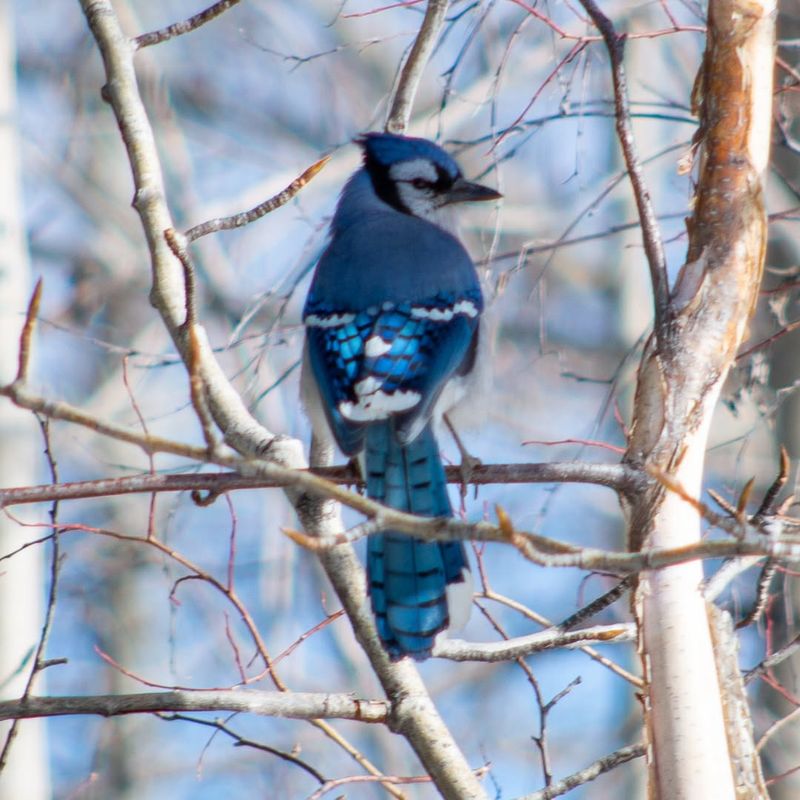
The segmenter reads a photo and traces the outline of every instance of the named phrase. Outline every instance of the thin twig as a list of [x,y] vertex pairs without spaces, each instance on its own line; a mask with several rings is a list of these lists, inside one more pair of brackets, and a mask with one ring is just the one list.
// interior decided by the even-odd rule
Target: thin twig
[[583,647],[588,644],[604,643],[618,643],[634,641],[637,635],[633,623],[618,623],[609,625],[600,625],[569,632],[550,629],[525,636],[505,639],[499,642],[483,643],[476,643],[455,639],[445,639],[438,641],[433,650],[433,656],[459,662],[473,661],[478,662],[497,662],[520,658],[542,651],[563,648],[570,649]]
[[759,575],[756,591],[756,599],[752,608],[748,614],[736,623],[736,629],[741,629],[755,623],[760,619],[766,608],[769,602],[771,584],[779,565],[773,559],[768,559],[763,566]]
[[[547,711],[540,686],[531,666],[521,655],[517,655],[515,659],[517,665],[524,675],[533,690],[539,714],[539,734],[531,736],[539,751],[543,776],[546,785],[550,785],[552,777],[547,741],[547,732],[546,725]],[[478,608],[497,633],[503,638],[504,642],[509,642],[509,636],[497,619],[481,604],[476,602]],[[479,560],[481,577],[486,587],[486,574],[482,564],[482,560]]]
[[[53,533],[51,539],[52,545],[50,565],[50,581],[45,616],[36,646],[31,669],[26,682],[20,702],[26,704],[39,674],[49,666],[58,663],[65,663],[65,659],[47,660],[45,656],[52,628],[57,598],[61,561],[60,534],[58,527],[58,515],[59,503],[56,499],[52,504],[49,511]],[[49,420],[37,417],[44,441],[45,453],[53,482],[57,483],[59,479],[58,468],[51,446],[49,431]],[[0,755],[0,773],[2,773],[8,759],[11,747],[18,733],[19,717],[13,719],[8,731]],[[31,307],[38,306],[38,299],[41,294],[41,278],[34,292],[35,301],[32,300]],[[30,319],[35,319],[36,313],[29,308]],[[29,323],[26,319],[26,330]]]
[[192,242],[203,236],[224,230],[230,230],[249,224],[282,206],[290,200],[317,175],[330,159],[330,156],[325,156],[314,163],[280,192],[249,210],[226,217],[216,218],[194,226],[183,233],[188,242]]
[[632,760],[643,756],[647,750],[643,743],[622,748],[609,755],[598,760],[581,770],[563,779],[540,791],[522,797],[517,800],[550,800],[565,794],[575,788],[591,781],[620,765]]
[[800,712],[800,705],[786,715],[774,721],[761,736],[755,746],[756,752],[760,752],[772,737],[773,737],[784,727],[791,722],[796,721]]
[[165,239],[169,247],[181,264],[183,270],[185,301],[185,320],[182,327],[187,342],[186,355],[186,366],[189,378],[190,398],[192,406],[199,421],[208,452],[211,456],[216,452],[219,446],[215,435],[216,429],[207,401],[204,382],[201,369],[202,361],[202,346],[197,325],[198,321],[195,272],[186,245],[188,240],[170,227],[164,233]]
[[174,37],[188,33],[196,29],[215,18],[234,5],[238,4],[239,0],[220,0],[211,6],[187,19],[170,25],[164,28],[136,36],[132,42],[136,50],[165,41]]
[[618,583],[611,589],[564,620],[557,626],[559,630],[568,631],[580,625],[612,604],[622,596],[633,583],[633,578],[629,576]]
[[800,633],[789,642],[781,648],[766,658],[759,664],[743,674],[743,680],[745,684],[748,684],[757,678],[768,673],[771,669],[796,653],[800,648]]
[[623,57],[626,34],[618,34],[611,21],[592,0],[579,0],[602,35],[608,51],[611,64],[614,90],[617,132],[634,194],[641,223],[644,246],[649,265],[654,297],[655,331],[657,336],[661,335],[669,310],[669,288],[666,258],[657,219],[645,181],[636,148],[630,117],[627,83]]
[[[546,628],[554,628],[554,623],[546,617],[514,600],[498,593],[486,586],[483,597],[511,608],[527,618]],[[642,689],[644,685],[642,679],[625,669],[590,646],[584,645],[578,648],[595,661],[608,669],[629,683],[637,689]]]
[[27,309],[25,322],[20,337],[18,361],[18,369],[15,382],[22,384],[27,380],[31,351],[32,337],[40,305],[44,280],[38,278]]
[[155,715],[165,721],[182,721],[211,727],[233,739],[236,746],[248,747],[268,753],[297,766],[311,775],[323,785],[326,781],[325,777],[309,764],[301,759],[296,755],[244,737],[234,731],[220,720],[211,720],[199,718],[179,713],[169,713],[159,712]]

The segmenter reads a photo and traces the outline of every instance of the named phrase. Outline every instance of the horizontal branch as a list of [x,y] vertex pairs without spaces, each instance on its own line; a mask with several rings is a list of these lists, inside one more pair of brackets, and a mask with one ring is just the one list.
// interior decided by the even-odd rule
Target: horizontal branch
[[[216,495],[235,490],[285,487],[287,482],[276,478],[248,477],[235,472],[220,472],[171,475],[145,474],[116,478],[19,487],[0,488],[0,508],[30,503],[82,499],[139,493],[201,491]],[[468,482],[472,485],[571,482],[601,485],[621,491],[633,487],[645,479],[642,474],[625,465],[617,464],[608,465],[577,462],[550,463],[504,464],[482,464],[473,468]],[[310,472],[336,485],[361,485],[361,481],[347,465],[335,467],[316,468]],[[459,467],[450,466],[446,468],[447,481],[451,483],[461,483],[462,475]]]
[[126,714],[179,711],[218,711],[249,712],[257,715],[309,720],[327,718],[347,719],[371,723],[386,723],[391,708],[388,701],[358,699],[349,694],[304,693],[245,690],[190,690],[113,695],[29,697],[22,699],[0,701],[0,720],[69,715],[98,715],[108,717]]
[[[236,470],[240,474],[233,480],[254,479],[322,498],[335,500],[365,515],[369,522],[343,534],[315,537],[291,532],[292,538],[309,548],[320,551],[389,528],[430,540],[495,541],[513,545],[526,558],[538,565],[608,571],[624,575],[700,559],[757,556],[796,562],[800,561],[800,538],[787,530],[772,530],[768,536],[759,528],[716,517],[712,522],[733,536],[729,539],[699,542],[685,547],[654,549],[637,552],[615,552],[580,547],[536,534],[516,530],[503,510],[498,508],[499,525],[484,521],[472,523],[453,518],[426,518],[389,508],[308,470],[293,469],[262,459],[251,459],[191,445],[136,432],[100,419],[66,403],[48,400],[31,392],[23,382],[16,381],[0,388],[0,392],[18,405],[53,419],[60,419],[92,429],[96,432],[140,447],[149,454],[161,452]],[[506,482],[530,469],[523,482],[572,480],[603,484],[631,494],[639,491],[654,479],[624,465],[592,465],[576,463],[549,465],[482,465],[475,468],[476,482],[490,470],[500,470]],[[686,503],[699,504],[660,472],[657,480],[679,494]],[[167,476],[146,476],[154,482]],[[0,501],[5,502],[6,493],[0,493]],[[171,476],[171,479],[184,480],[184,476]],[[351,474],[344,482],[354,481]]]
[[629,642],[636,638],[636,632],[632,623],[619,623],[608,625],[601,625],[574,631],[565,632],[559,629],[546,630],[530,635],[492,643],[473,643],[458,639],[438,641],[433,650],[433,656],[460,662],[467,661],[496,662],[509,660],[530,655],[537,652],[559,648],[579,648],[588,644]]

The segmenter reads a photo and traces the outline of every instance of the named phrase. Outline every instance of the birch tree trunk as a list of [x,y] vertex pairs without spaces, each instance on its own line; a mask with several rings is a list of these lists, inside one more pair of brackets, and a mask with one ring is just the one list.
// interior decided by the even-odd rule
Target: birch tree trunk
[[[775,0],[712,0],[709,9],[707,48],[695,88],[694,103],[700,114],[700,160],[694,216],[687,221],[690,240],[687,258],[672,293],[668,314],[647,343],[639,370],[634,421],[625,460],[654,472],[666,472],[692,496],[700,497],[708,430],[720,390],[747,328],[760,285],[765,252],[766,220],[762,197],[762,181],[768,162],[772,108]],[[647,686],[645,705],[649,746],[651,795],[664,800],[749,797],[763,796],[760,775],[751,788],[745,787],[729,745],[730,721],[726,717],[710,629],[710,611],[701,593],[702,564],[696,562],[642,575],[635,597],[635,611],[640,624],[640,649]],[[701,520],[696,510],[655,480],[647,491],[628,499],[631,549],[677,547],[695,542],[701,537]]]
[[[15,51],[11,2],[4,0],[0,4],[0,341],[7,343],[18,339],[29,297],[30,279],[27,250],[23,232],[19,153],[16,125],[16,106]],[[0,698],[17,698],[24,693],[41,627],[44,590],[42,548],[32,547],[17,555],[0,570]],[[6,764],[0,772],[0,800],[38,800],[50,797],[44,722],[39,719],[20,722],[7,752]],[[33,416],[7,402],[0,405],[0,486],[24,485],[36,482],[35,454],[38,434]],[[42,531],[31,529],[27,531],[4,514],[0,514],[0,553],[7,553],[20,547],[26,539],[38,538]],[[0,384],[13,380],[17,367],[15,347],[0,347]],[[3,722],[0,726],[0,751],[6,741],[11,725]]]

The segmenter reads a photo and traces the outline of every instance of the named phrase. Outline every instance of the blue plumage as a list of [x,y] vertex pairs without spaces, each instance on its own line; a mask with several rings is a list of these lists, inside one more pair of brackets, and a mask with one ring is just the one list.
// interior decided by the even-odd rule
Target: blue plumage
[[[465,181],[452,158],[432,142],[387,134],[368,134],[359,141],[365,151],[364,167],[351,178],[344,190],[331,225],[331,242],[317,265],[303,315],[307,330],[304,372],[306,402],[317,434],[330,433],[347,456],[364,452],[367,495],[394,508],[426,516],[451,516],[444,471],[430,420],[448,382],[464,377],[473,367],[483,300],[474,265],[458,239],[443,227],[443,209],[450,203],[498,197],[496,191]],[[452,615],[448,587],[464,583],[468,569],[463,544],[423,542],[396,531],[371,536],[368,546],[369,591],[380,637],[392,657],[428,657],[437,634],[448,626]]]
[[[467,562],[463,544],[459,542],[427,542],[390,531],[370,537],[368,545],[368,584],[380,637],[391,655],[410,654],[417,657],[429,654],[436,635],[448,625],[449,615],[445,586],[463,581]],[[406,445],[400,445],[389,423],[369,427],[366,436],[366,479],[370,496],[395,508],[426,516],[449,516],[452,512],[447,492],[444,471],[430,423],[426,425],[416,439]]]

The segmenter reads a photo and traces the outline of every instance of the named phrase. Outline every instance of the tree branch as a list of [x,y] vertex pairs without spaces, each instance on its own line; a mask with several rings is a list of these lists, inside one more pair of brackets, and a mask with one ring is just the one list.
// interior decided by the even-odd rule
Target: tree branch
[[388,701],[358,699],[349,694],[337,694],[243,690],[208,690],[182,691],[153,692],[113,695],[43,697],[30,695],[18,700],[0,701],[0,720],[71,715],[98,715],[106,717],[135,713],[180,711],[219,711],[246,712],[264,716],[309,720],[320,719],[346,719],[369,723],[386,723],[391,710]]
[[[703,541],[701,505],[666,487],[669,482],[694,499],[700,495],[711,419],[723,384],[742,341],[757,299],[763,269],[767,229],[761,186],[768,158],[772,103],[774,0],[711,0],[706,51],[698,75],[692,104],[702,117],[696,141],[701,150],[693,217],[687,221],[689,244],[686,259],[673,288],[667,325],[657,328],[645,346],[639,368],[632,426],[625,460],[669,480],[628,498],[630,550],[691,549]],[[640,650],[648,687],[644,699],[650,749],[650,792],[659,797],[699,797],[732,798],[739,795],[737,786],[750,778],[730,749],[728,732],[734,723],[723,700],[700,564],[688,565],[641,575],[633,605],[642,630]]]
[[[183,324],[186,314],[182,268],[168,248],[163,232],[175,227],[168,211],[158,153],[150,124],[138,90],[130,43],[124,35],[109,0],[79,0],[103,58],[107,79],[105,93],[112,105],[131,164],[135,188],[134,206],[139,214],[150,251],[152,272],[151,301],[158,311],[186,364],[190,358]],[[350,548],[338,548],[320,558],[383,687],[393,703],[392,727],[407,739],[445,798],[456,800],[480,800],[487,797],[432,702],[414,664],[407,659],[397,664],[391,663],[377,640],[374,621],[365,608],[363,570]],[[248,456],[267,457],[274,463],[247,462],[245,474],[261,473],[261,465],[300,468],[307,466],[300,441],[277,435],[261,426],[251,415],[217,363],[202,326],[195,326],[197,370],[204,383],[210,412],[231,447]],[[350,494],[341,490],[305,493],[301,484],[309,488],[322,479],[296,471],[305,477],[286,491],[307,531],[331,534],[341,526],[337,511],[330,502],[321,502],[318,498]],[[432,44],[428,43],[421,49],[426,57]],[[403,95],[408,103],[414,92],[404,91]]]
[[220,15],[234,5],[238,4],[239,0],[220,0],[209,7],[185,20],[155,31],[142,34],[133,39],[134,48],[139,49],[165,41],[174,37],[188,33],[200,27]]
[[411,111],[424,69],[437,42],[444,23],[449,0],[429,0],[422,24],[401,71],[384,129],[393,133],[404,133],[409,125]]
[[[262,477],[250,477],[234,472],[186,474],[153,474],[149,473],[117,478],[46,484],[24,487],[0,487],[0,508],[56,500],[72,500],[140,493],[202,491],[217,495],[228,491],[284,487],[287,483],[276,478]],[[483,464],[476,466],[470,477],[470,485],[559,483],[566,482],[597,484],[622,491],[634,486],[644,477],[625,465],[601,465],[578,462],[511,464]],[[348,465],[316,468],[311,473],[334,485],[347,486],[360,485],[361,479],[356,477]],[[459,466],[447,466],[445,470],[448,483],[459,484],[462,479]]]
[[194,226],[187,230],[183,235],[188,242],[192,242],[206,235],[224,230],[230,230],[250,224],[285,204],[307,185],[326,164],[330,159],[330,155],[316,161],[280,192],[249,210],[226,217],[216,218]]
[[591,781],[614,768],[629,761],[643,756],[646,751],[646,746],[642,744],[628,746],[620,749],[611,754],[600,759],[576,773],[565,778],[540,791],[518,798],[518,800],[550,800],[565,794],[575,788]]
[[617,33],[611,21],[592,0],[579,0],[602,35],[610,58],[614,91],[616,124],[617,132],[637,206],[642,230],[643,242],[649,265],[654,298],[655,330],[658,335],[668,317],[669,305],[669,287],[666,258],[656,214],[644,178],[635,143],[630,117],[627,83],[623,57],[626,35]]
[[634,641],[636,637],[636,630],[633,623],[619,623],[608,625],[603,625],[567,632],[555,629],[492,643],[474,643],[456,639],[449,640],[443,639],[438,640],[433,650],[433,656],[454,661],[496,662],[510,660],[546,650],[561,648],[572,649],[579,648],[588,644],[607,643],[618,643]]

